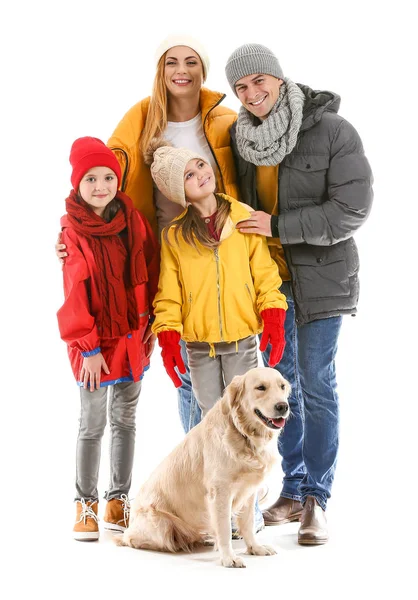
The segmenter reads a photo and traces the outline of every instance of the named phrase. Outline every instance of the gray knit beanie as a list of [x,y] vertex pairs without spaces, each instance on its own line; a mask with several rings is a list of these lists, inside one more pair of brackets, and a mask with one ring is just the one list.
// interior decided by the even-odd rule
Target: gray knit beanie
[[227,79],[233,91],[236,95],[235,85],[238,80],[252,74],[265,74],[273,76],[279,79],[284,79],[283,72],[277,58],[271,50],[260,44],[244,44],[232,53],[227,62],[225,69]]

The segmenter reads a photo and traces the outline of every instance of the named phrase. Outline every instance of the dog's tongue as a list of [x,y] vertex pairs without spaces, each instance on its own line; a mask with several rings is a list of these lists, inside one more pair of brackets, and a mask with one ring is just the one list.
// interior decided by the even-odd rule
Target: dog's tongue
[[281,418],[277,419],[272,419],[273,424],[277,427],[281,427],[280,428],[284,427],[285,423],[285,419],[284,418]]

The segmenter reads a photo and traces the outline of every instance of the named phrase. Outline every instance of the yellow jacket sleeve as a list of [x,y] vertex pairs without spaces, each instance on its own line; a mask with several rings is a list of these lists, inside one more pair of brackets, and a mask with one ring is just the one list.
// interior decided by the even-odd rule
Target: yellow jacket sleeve
[[264,309],[271,308],[279,308],[287,310],[287,306],[286,297],[280,291],[282,280],[279,274],[277,265],[271,257],[265,237],[257,234],[249,234],[249,249],[250,267],[257,298],[257,307],[259,315]]
[[154,334],[167,330],[174,330],[179,332],[181,336],[183,332],[182,317],[182,306],[183,304],[182,289],[179,272],[179,266],[174,246],[175,242],[167,243],[163,234],[161,242],[161,267],[159,279],[158,290],[153,304],[155,319],[152,326],[152,330]]

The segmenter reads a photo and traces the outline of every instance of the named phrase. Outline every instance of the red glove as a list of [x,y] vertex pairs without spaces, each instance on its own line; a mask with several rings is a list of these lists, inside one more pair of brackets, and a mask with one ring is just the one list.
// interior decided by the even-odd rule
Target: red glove
[[168,375],[172,380],[177,389],[182,383],[176,372],[174,367],[177,367],[180,373],[185,374],[186,370],[181,354],[181,348],[179,344],[180,338],[180,334],[176,331],[169,330],[158,333],[158,338],[159,344],[162,349],[161,354],[163,359],[163,363]]
[[262,311],[261,316],[263,320],[264,326],[259,348],[261,352],[264,352],[269,342],[271,345],[271,350],[268,365],[272,367],[279,363],[283,355],[285,344],[285,335],[284,324],[286,316],[286,312],[284,309],[274,308],[270,308]]

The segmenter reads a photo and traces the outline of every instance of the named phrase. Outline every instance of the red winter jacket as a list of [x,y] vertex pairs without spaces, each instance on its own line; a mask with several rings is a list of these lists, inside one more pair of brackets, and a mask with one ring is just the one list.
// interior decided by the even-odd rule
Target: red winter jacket
[[[101,386],[127,381],[138,381],[149,364],[142,339],[151,315],[153,300],[158,287],[159,267],[159,245],[148,221],[137,211],[143,242],[143,250],[148,272],[148,281],[135,287],[135,293],[139,315],[139,329],[131,331],[125,336],[115,339],[101,339],[94,317],[100,313],[101,301],[98,290],[98,272],[87,237],[77,233],[71,226],[66,215],[61,218],[62,236],[62,243],[66,244],[68,254],[63,267],[65,301],[57,314],[61,338],[68,344],[68,352],[73,372],[77,381],[81,386],[80,373],[83,362],[82,352],[93,352],[100,348],[110,372],[101,374]],[[114,273],[124,277],[125,261],[122,257],[119,264],[114,264]]]

